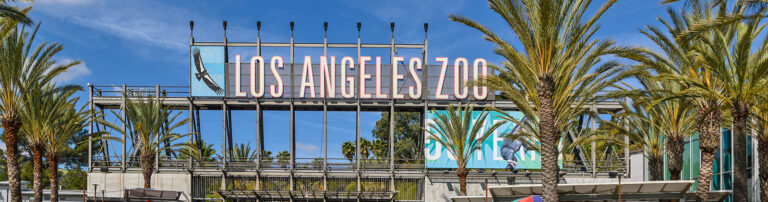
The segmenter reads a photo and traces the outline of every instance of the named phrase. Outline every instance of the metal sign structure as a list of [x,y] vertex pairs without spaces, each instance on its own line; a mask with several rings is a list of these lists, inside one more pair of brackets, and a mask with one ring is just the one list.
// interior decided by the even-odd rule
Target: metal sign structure
[[[223,121],[221,133],[223,147],[219,157],[211,162],[196,162],[192,159],[176,159],[158,154],[156,170],[183,169],[194,175],[193,182],[208,183],[196,187],[217,187],[209,183],[230,183],[252,180],[257,191],[215,190],[203,193],[192,193],[192,198],[202,198],[215,193],[237,197],[267,197],[289,199],[298,199],[302,197],[370,199],[390,199],[405,196],[405,183],[415,183],[420,190],[428,173],[423,152],[415,162],[402,163],[394,155],[394,144],[388,144],[388,160],[368,162],[356,157],[348,163],[331,162],[327,153],[328,132],[327,111],[355,111],[355,153],[360,154],[361,143],[360,114],[365,111],[388,112],[392,114],[403,112],[416,112],[420,114],[421,126],[425,128],[426,112],[444,109],[450,105],[472,102],[477,108],[494,107],[511,112],[517,109],[511,101],[496,100],[496,92],[490,92],[481,87],[464,86],[464,82],[485,74],[487,64],[480,58],[430,58],[428,53],[427,24],[424,25],[425,36],[422,44],[403,44],[394,42],[395,23],[390,24],[391,37],[388,43],[361,43],[361,23],[357,23],[357,38],[355,43],[329,43],[327,35],[328,24],[324,22],[322,43],[302,43],[294,41],[294,22],[290,23],[290,42],[262,42],[261,37],[261,23],[257,21],[257,42],[230,42],[227,38],[225,20],[223,42],[199,42],[190,34],[190,86],[99,86],[89,85],[91,110],[120,110],[119,115],[124,117],[123,108],[133,95],[163,97],[164,104],[175,110],[188,110],[191,120],[189,141],[201,140],[203,135],[219,133],[214,131],[201,131],[200,110],[220,110]],[[323,159],[296,159],[296,111],[323,111]],[[284,110],[289,112],[290,159],[286,161],[265,160],[261,155],[264,148],[264,110]],[[255,110],[257,122],[253,135],[257,137],[256,160],[244,161],[232,158],[232,110]],[[122,143],[122,148],[110,148],[122,155],[110,155],[109,147],[96,152],[89,149],[89,168],[107,171],[119,170],[124,172],[136,170],[137,160],[133,149]],[[289,58],[264,57],[262,48],[284,48],[289,50]],[[592,105],[596,110],[613,111],[620,109],[618,102],[606,101]],[[296,48],[323,49],[323,55],[294,56]],[[234,53],[236,61],[228,61],[231,55],[230,48],[255,48],[256,55]],[[597,163],[580,162],[580,172],[598,174]],[[377,59],[381,55],[362,55],[366,49],[389,50],[389,59]],[[400,57],[396,50],[413,49],[421,53],[415,57]],[[356,55],[329,55],[329,49],[356,50]],[[389,142],[394,143],[395,116],[389,116]],[[96,121],[88,129],[94,133],[102,127]],[[418,192],[407,200],[422,200],[423,193]],[[419,148],[425,148],[425,132],[418,141]],[[323,185],[315,188],[305,187],[309,181]],[[347,182],[353,189],[334,187]],[[376,183],[387,185],[382,188],[370,187]],[[220,180],[210,180],[211,175],[221,176]],[[190,21],[190,32],[195,27]]]

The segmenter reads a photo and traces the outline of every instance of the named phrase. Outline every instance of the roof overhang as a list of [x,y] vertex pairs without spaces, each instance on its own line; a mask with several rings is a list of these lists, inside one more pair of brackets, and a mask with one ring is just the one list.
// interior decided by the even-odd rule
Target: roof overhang
[[[618,199],[620,194],[622,199],[643,200],[676,199],[695,199],[696,194],[688,191],[695,181],[690,180],[686,181],[657,181],[635,182],[624,182],[620,184],[618,182],[600,183],[560,184],[558,186],[559,199],[562,201],[579,201],[602,200]],[[542,185],[538,184],[531,184],[527,185],[516,185],[494,186],[488,187],[490,196],[497,201],[506,201],[526,197],[532,195],[542,195]],[[451,201],[458,202],[476,202],[485,201],[485,197],[481,196],[466,196],[462,197],[453,197]],[[730,193],[730,191],[712,191],[710,194],[710,201],[720,201]]]

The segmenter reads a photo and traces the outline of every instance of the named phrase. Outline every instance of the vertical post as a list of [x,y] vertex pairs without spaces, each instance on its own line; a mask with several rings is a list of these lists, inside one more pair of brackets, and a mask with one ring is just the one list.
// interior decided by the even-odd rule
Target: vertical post
[[[194,104],[190,96],[189,101],[189,106],[188,110],[190,120],[189,125],[189,142],[191,145],[194,141],[197,146],[200,142],[195,142],[194,139],[195,135],[194,124],[195,116],[194,118],[193,106]],[[188,169],[191,170],[193,169],[193,158],[190,156],[188,160]]]
[[224,37],[223,43],[224,45],[224,62],[225,66],[224,70],[225,82],[224,81],[225,90],[224,97],[225,97],[230,94],[229,93],[229,73],[229,69],[228,64],[229,66],[228,59],[228,41],[226,33],[227,29],[227,21],[223,21],[222,24],[223,25]]
[[121,165],[121,169],[124,173],[127,167],[126,162],[126,153],[127,149],[126,146],[127,140],[126,142],[127,129],[127,119],[126,121],[127,115],[127,103],[126,99],[128,99],[126,95],[127,95],[127,88],[126,84],[123,84],[122,87],[122,110],[121,116],[123,121],[122,126],[123,131],[126,132],[126,133],[122,135],[122,148]]
[[[395,191],[394,182],[394,136],[395,114],[394,105],[395,101],[394,96],[397,92],[398,89],[393,88],[393,86],[391,85],[389,86],[391,99],[390,99],[389,122],[389,135],[388,139],[389,153],[390,182],[389,185],[390,191]],[[395,55],[395,48],[394,33],[395,23],[391,21],[390,26],[391,30],[390,51],[390,61],[394,61],[392,59]],[[394,78],[394,73],[398,65],[393,62],[391,71],[392,75],[392,78]]]
[[389,157],[390,179],[390,191],[395,191],[394,182],[395,178],[394,167],[394,144],[395,138],[394,140],[395,126],[395,112],[394,103],[395,103],[394,99],[390,99],[389,120],[389,141],[388,139],[389,145],[388,143],[389,149]]
[[[591,154],[592,172],[592,176],[594,179],[597,175],[597,164],[596,147],[596,143],[592,141],[590,150]],[[596,128],[596,122],[595,117],[591,117],[590,120],[590,128],[592,129]],[[595,108],[596,107],[592,106],[591,109],[594,113]]]
[[[357,175],[356,178],[356,191],[361,191],[361,177],[360,162],[361,146],[360,141],[361,143],[360,130],[360,115],[361,107],[360,96],[358,92],[356,98],[358,98],[357,102],[356,111],[356,140],[355,153],[356,165],[355,167]],[[358,37],[357,40],[357,49],[358,62],[361,66],[363,64],[360,62],[361,50],[361,43],[360,36],[361,24],[359,21],[357,24]],[[357,72],[358,84],[358,90],[362,86],[361,84],[363,81],[359,79],[361,72],[359,67]]]
[[630,143],[629,136],[624,135],[624,145],[625,143],[624,152],[625,168],[624,168],[626,172],[625,172],[624,176],[628,178],[631,176],[631,167],[630,162],[631,164],[630,157],[630,153],[629,147]]
[[[93,122],[96,120],[94,112],[93,88],[92,84],[88,83],[87,85],[89,90],[88,94],[90,103],[89,104],[89,111],[90,119],[88,132],[90,134],[94,133],[94,129]],[[92,161],[92,155],[93,149],[92,138],[89,134],[88,139],[88,166],[89,170],[92,170],[93,166]]]
[[295,152],[295,140],[296,142],[295,135],[295,108],[293,98],[291,98],[290,105],[290,129],[289,127],[290,133],[290,159],[289,168],[291,177],[290,184],[290,188],[292,192],[294,189],[294,178],[295,158],[296,153]]
[[263,122],[262,116],[263,116],[261,107],[258,98],[257,101],[256,105],[257,115],[257,119],[256,117],[257,123],[257,150],[256,170],[260,172],[256,172],[256,181],[255,190],[261,190],[260,183],[260,174],[261,168],[260,170],[261,161],[263,157],[264,148],[262,132],[263,131],[262,126],[263,128],[262,120]]
[[[327,119],[327,95],[323,95],[324,98],[323,103],[323,147],[323,169],[322,167],[323,175],[323,191],[328,191],[327,184],[327,169],[328,165],[327,144],[327,136],[328,138],[327,131],[328,126]],[[323,53],[327,58],[327,49],[328,45],[327,40],[327,36],[328,22],[324,22],[323,25],[324,32],[323,47]],[[341,71],[346,71],[345,69]]]
[[291,30],[290,42],[289,47],[290,45],[290,58],[291,62],[290,73],[290,83],[291,81],[290,88],[291,86],[290,93],[290,98],[293,98],[295,94],[294,89],[295,91],[295,85],[294,80],[295,70],[294,65],[295,61],[294,54],[294,23],[292,20],[290,23],[290,32]]
[[[155,161],[155,172],[157,172],[159,171],[159,167],[160,149],[160,142],[159,135],[156,135],[155,138],[156,144],[157,146],[156,151],[157,149],[155,156],[156,154]],[[158,84],[156,84],[155,89],[155,100],[159,105],[160,99],[160,85]]]
[[[295,188],[294,170],[295,164],[295,115],[294,102],[293,98],[295,94],[295,87],[294,78],[295,70],[294,66],[295,61],[294,54],[294,23],[292,20],[290,23],[291,38],[290,36],[290,58],[291,62],[290,77],[291,86],[290,105],[290,164],[289,168],[290,178],[290,185],[289,190],[293,191]],[[293,201],[293,197],[291,197],[291,201]]]
[[[429,93],[428,82],[428,51],[428,42],[427,35],[428,27],[428,23],[424,23],[424,32],[425,32],[423,53],[423,57],[422,61],[423,65],[422,72],[422,83],[423,81],[422,90],[422,100],[428,100]],[[426,101],[425,104],[426,106]]]
[[328,126],[327,119],[327,100],[326,100],[324,101],[323,102],[323,152],[323,166],[322,170],[323,172],[323,190],[327,192],[327,168],[328,166],[327,161],[328,157],[327,152],[327,136],[328,138],[327,131]]
[[227,116],[227,106],[226,102],[227,101],[222,98],[222,108],[223,128],[222,151],[222,157],[223,157],[222,161],[222,165],[225,171],[227,167],[228,153],[227,147],[228,149],[227,142],[228,144],[227,137],[227,132],[228,134],[227,127],[227,121],[228,123]]

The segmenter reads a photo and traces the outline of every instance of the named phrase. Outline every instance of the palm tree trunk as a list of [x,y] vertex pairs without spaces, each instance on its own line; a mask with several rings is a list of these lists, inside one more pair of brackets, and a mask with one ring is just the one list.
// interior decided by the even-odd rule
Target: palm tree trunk
[[760,168],[759,167],[759,172],[761,199],[764,200],[768,200],[768,138],[758,138],[758,152]]
[[685,140],[678,136],[671,136],[671,135],[667,137],[667,147],[668,169],[671,173],[670,180],[680,180],[680,177],[683,165],[683,156]]
[[59,189],[58,176],[58,156],[50,156],[49,154],[48,161],[49,165],[50,177],[49,175],[51,185],[50,192],[50,202],[58,202],[59,197],[58,194]]
[[709,197],[710,183],[712,176],[713,163],[717,149],[719,148],[720,144],[722,113],[718,108],[711,111],[707,108],[700,108],[697,113],[702,121],[698,129],[700,143],[701,155],[700,169],[698,179],[698,183],[697,194],[699,201],[708,201]]
[[461,196],[465,196],[467,195],[466,184],[466,180],[468,173],[468,169],[465,167],[467,166],[460,166],[456,169],[456,173],[459,179],[460,190],[460,194]]
[[544,201],[553,202],[558,200],[557,186],[559,179],[559,168],[557,163],[558,149],[558,142],[560,138],[559,130],[555,124],[555,115],[553,102],[554,82],[550,75],[546,75],[539,78],[539,82],[537,86],[540,108],[540,121],[539,123],[541,139],[541,167],[543,174],[542,184],[543,186],[543,197]]
[[21,194],[20,173],[18,161],[19,156],[18,151],[17,143],[18,137],[18,131],[22,124],[21,120],[17,116],[12,118],[7,118],[2,120],[2,123],[5,135],[7,170],[8,170],[9,184],[10,201],[15,202],[22,202]]
[[746,132],[747,120],[749,113],[747,104],[739,100],[738,99],[733,108],[732,116],[733,116],[733,160],[733,196],[735,202],[747,201],[748,193],[748,186],[747,179],[748,177],[746,155]]
[[33,194],[35,202],[42,202],[43,192],[43,185],[42,180],[43,176],[43,163],[42,159],[43,151],[43,145],[39,144],[30,145],[32,151],[33,165]]
[[[144,188],[151,188],[151,176],[154,171],[154,160],[155,156],[154,153],[148,152],[142,152],[141,156],[140,157],[141,164],[143,177],[144,179]],[[143,154],[146,153],[148,154]]]
[[663,159],[659,156],[655,157],[650,157],[648,162],[649,166],[650,177],[650,181],[656,181],[663,180],[663,171],[664,173],[663,166]]

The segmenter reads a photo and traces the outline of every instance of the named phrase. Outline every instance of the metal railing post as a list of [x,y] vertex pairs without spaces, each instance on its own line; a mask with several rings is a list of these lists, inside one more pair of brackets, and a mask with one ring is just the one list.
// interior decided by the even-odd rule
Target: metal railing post
[[121,166],[121,170],[124,172],[127,168],[126,162],[126,158],[127,146],[126,148],[127,140],[126,135],[128,134],[127,125],[127,98],[128,100],[127,93],[127,88],[126,84],[122,84],[122,107],[122,111],[121,115],[123,120],[122,127],[124,133],[122,139],[122,149]]

